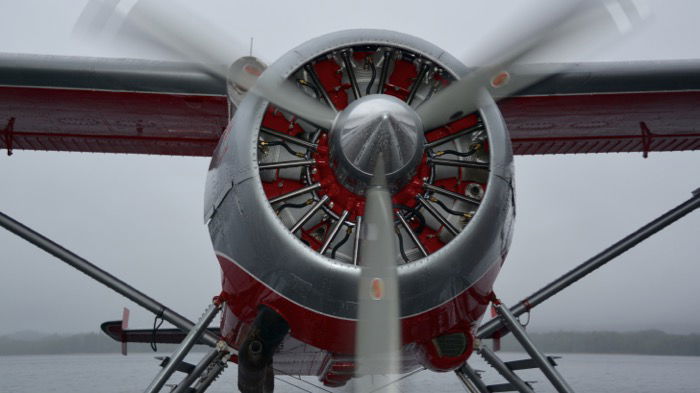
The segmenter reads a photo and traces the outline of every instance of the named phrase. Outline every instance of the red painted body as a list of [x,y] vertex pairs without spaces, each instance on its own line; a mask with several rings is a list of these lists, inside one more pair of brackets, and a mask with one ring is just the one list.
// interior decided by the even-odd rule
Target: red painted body
[[[222,334],[232,345],[237,346],[244,338],[249,325],[258,313],[257,305],[265,305],[275,310],[290,324],[291,336],[316,348],[337,355],[345,355],[354,353],[355,320],[342,319],[318,313],[293,302],[273,290],[250,275],[227,256],[219,254],[218,258],[222,271],[222,288],[231,300],[222,322]],[[473,286],[447,302],[424,313],[409,316],[401,319],[403,345],[418,344],[413,350],[419,360],[423,361],[425,365],[437,371],[444,371],[453,369],[463,363],[471,352],[471,346],[462,356],[453,358],[439,357],[431,341],[434,337],[453,332],[465,332],[471,338],[489,303],[493,284],[502,265],[496,265]]]

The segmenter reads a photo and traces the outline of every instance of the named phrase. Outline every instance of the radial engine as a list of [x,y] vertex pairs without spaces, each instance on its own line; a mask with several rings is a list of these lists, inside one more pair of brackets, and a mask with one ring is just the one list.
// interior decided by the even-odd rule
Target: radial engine
[[[384,160],[395,216],[395,234],[404,342],[424,345],[426,367],[445,370],[462,361],[467,349],[456,355],[441,347],[435,336],[454,330],[467,335],[465,347],[470,347],[470,332],[487,305],[493,281],[509,248],[514,213],[512,153],[508,134],[497,106],[486,98],[478,112],[456,115],[437,128],[425,130],[415,109],[469,71],[462,63],[428,42],[398,33],[378,30],[353,30],[326,35],[303,44],[287,53],[264,72],[293,81],[296,88],[338,112],[332,127],[325,129],[272,105],[255,94],[248,94],[239,106],[212,159],[206,186],[205,214],[215,249],[279,296],[311,312],[351,323],[357,312],[359,230],[364,212],[364,191],[378,157]],[[288,321],[296,338],[326,350],[347,353],[352,351],[350,340],[326,339],[315,331],[294,330],[294,315],[281,315]],[[238,319],[253,320],[254,310],[238,310]],[[468,292],[477,303],[463,304],[456,300]],[[372,236],[370,227],[363,236]]]

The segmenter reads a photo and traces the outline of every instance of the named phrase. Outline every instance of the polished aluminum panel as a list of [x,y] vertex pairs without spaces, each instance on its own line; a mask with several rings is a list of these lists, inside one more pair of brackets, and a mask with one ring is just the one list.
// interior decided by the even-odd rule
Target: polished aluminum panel
[[[208,179],[205,211],[210,218],[209,229],[216,251],[227,255],[248,272],[286,298],[317,312],[341,318],[355,319],[357,313],[357,290],[360,268],[325,257],[305,245],[289,231],[270,205],[263,189],[258,166],[258,131],[268,103],[264,99],[249,95],[242,102],[214,157]],[[512,180],[512,153],[505,125],[493,101],[485,99],[481,104],[482,118],[487,127],[490,142],[488,184],[479,209],[469,224],[450,242],[432,255],[398,268],[402,316],[414,315],[437,307],[468,289],[492,267],[501,263],[508,249],[514,212]],[[310,41],[294,49],[270,66],[266,72],[276,72],[286,77],[312,59],[330,50],[361,44],[376,44],[405,48],[431,59],[456,77],[466,71],[464,66],[445,52],[420,39],[396,33],[379,30],[354,30],[335,33]]]

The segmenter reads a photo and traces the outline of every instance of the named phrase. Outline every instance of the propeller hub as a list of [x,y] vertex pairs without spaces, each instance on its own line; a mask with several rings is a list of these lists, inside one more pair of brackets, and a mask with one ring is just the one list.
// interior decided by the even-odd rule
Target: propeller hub
[[331,165],[338,179],[346,188],[358,194],[364,194],[372,179],[377,160],[383,156],[388,188],[394,194],[410,181],[422,159],[424,147],[424,139],[422,121],[416,112],[402,100],[392,96],[381,94],[374,94],[355,100],[339,114],[330,131],[330,147]]

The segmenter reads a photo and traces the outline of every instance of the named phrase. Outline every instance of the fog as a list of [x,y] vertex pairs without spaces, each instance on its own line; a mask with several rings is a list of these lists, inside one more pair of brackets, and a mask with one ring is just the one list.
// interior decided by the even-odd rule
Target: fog
[[[44,234],[194,320],[220,290],[219,270],[202,218],[202,199],[208,159],[196,158],[16,151],[12,157],[0,156],[0,210]],[[644,160],[641,153],[516,157],[517,218],[513,246],[494,290],[506,303],[513,303],[684,200],[700,185],[700,152],[652,153]],[[537,308],[531,317],[532,330],[635,330],[656,328],[675,333],[700,332],[699,249],[700,213],[695,212]],[[533,2],[503,1],[406,2],[353,2],[299,1],[276,4],[198,1],[199,13],[214,20],[244,42],[255,36],[254,53],[270,62],[295,45],[327,32],[348,28],[367,27],[391,29],[419,36],[460,57],[476,42],[483,41]],[[80,332],[96,330],[102,321],[120,318],[122,305],[132,308],[132,327],[149,327],[153,316],[7,231],[0,231],[0,334],[28,329],[50,332]],[[76,55],[106,55],[101,51],[82,47],[69,40],[70,31],[85,2],[1,1],[0,12],[8,16],[0,26],[0,51]],[[654,18],[641,33],[597,54],[593,60],[620,60],[700,58],[700,47],[692,41],[697,36],[696,17],[700,8],[694,1],[654,1]]]

